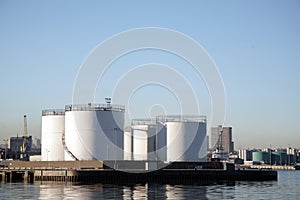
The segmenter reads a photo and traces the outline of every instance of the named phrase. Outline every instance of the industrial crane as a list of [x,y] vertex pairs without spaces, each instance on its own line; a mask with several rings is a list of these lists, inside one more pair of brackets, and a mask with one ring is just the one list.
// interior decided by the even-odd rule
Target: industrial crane
[[224,151],[224,149],[222,143],[223,127],[221,126],[219,126],[219,133],[217,143],[213,146],[212,150],[213,148],[212,157],[214,159],[218,159],[222,161],[227,161],[229,159],[229,155],[228,152]]

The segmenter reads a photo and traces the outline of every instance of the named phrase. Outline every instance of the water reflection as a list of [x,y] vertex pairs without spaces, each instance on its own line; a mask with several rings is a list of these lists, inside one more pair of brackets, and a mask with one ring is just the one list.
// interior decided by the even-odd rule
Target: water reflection
[[300,171],[296,172],[280,172],[278,181],[252,182],[235,182],[235,184],[227,183],[218,183],[207,185],[184,185],[154,184],[122,185],[99,184],[83,185],[67,183],[47,182],[31,184],[23,182],[17,183],[10,183],[0,182],[0,199],[83,199],[164,199],[297,199],[300,195]]
[[81,185],[59,184],[50,182],[41,185],[35,189],[39,191],[39,199],[68,199],[72,198],[81,199],[123,199],[125,200],[130,199],[189,199],[197,197],[197,198],[206,199],[206,187],[194,185],[171,185],[149,184],[142,185],[122,186],[105,184]]
[[[123,199],[159,199],[158,197],[162,195],[164,196],[163,192],[162,187],[161,187],[154,185],[150,186],[149,184],[144,184],[146,185],[139,185],[127,186],[123,186]],[[160,190],[162,191],[157,191]]]
[[[131,187],[131,192],[130,192],[132,199],[147,199],[148,197],[147,192],[148,194],[148,189],[147,185],[136,185],[138,186]],[[123,195],[126,196],[127,196],[127,194]]]
[[176,185],[174,186],[170,185],[166,185],[166,198],[169,199],[191,199],[197,197],[195,198],[202,199],[207,199],[206,194],[206,187],[202,186],[192,185]]
[[149,184],[132,186],[131,187],[125,186],[123,188],[123,199],[189,199],[197,197],[197,198],[206,199],[206,188],[204,187],[195,186],[191,185],[167,185],[153,184]]

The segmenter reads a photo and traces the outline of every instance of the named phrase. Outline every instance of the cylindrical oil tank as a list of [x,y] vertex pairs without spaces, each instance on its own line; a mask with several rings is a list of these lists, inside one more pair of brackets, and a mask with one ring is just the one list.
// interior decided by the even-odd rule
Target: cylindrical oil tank
[[66,148],[65,155],[65,160],[123,160],[124,154],[123,156],[124,136],[123,132],[124,126],[124,106],[105,104],[88,104],[86,105],[70,105],[65,107],[65,144]]
[[168,160],[167,159],[167,154],[166,156],[167,150],[167,131],[166,124],[162,123],[164,122],[157,121],[156,124],[156,150],[157,160],[164,161]]
[[147,148],[148,150],[147,139],[148,135],[147,133],[148,129],[148,125],[133,125],[132,127],[133,145],[133,159],[136,160],[147,160]]
[[132,141],[133,137],[132,139],[131,129],[126,130],[125,128],[124,135],[124,160],[132,160]]
[[147,144],[148,150],[147,148],[148,153],[147,160],[152,161],[157,160],[156,147],[156,125],[154,124],[149,124],[148,127],[148,137]]
[[203,151],[203,145],[206,146],[206,116],[168,116],[166,117],[158,117],[157,122],[164,124],[166,128],[166,161],[170,162],[171,161],[206,161],[206,156],[201,154],[207,151]]
[[146,119],[144,120],[134,120],[133,119],[131,128],[132,132],[133,142],[133,159],[136,160],[156,160],[156,128],[155,123],[153,123],[151,119]]
[[42,143],[41,147],[42,161],[63,161],[64,159],[64,150],[62,140],[63,135],[65,128],[65,114],[64,110],[43,110],[42,113]]

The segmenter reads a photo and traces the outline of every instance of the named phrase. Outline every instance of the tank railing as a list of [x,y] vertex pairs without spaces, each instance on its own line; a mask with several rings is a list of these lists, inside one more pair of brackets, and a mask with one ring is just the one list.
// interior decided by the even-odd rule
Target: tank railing
[[158,122],[201,122],[206,123],[206,116],[198,115],[170,115],[166,116],[158,116],[154,119],[155,118],[137,119],[132,119],[131,124],[132,125],[154,125]]
[[131,121],[131,125],[155,125],[156,123],[156,119],[150,118],[148,119],[132,119]]
[[42,110],[42,116],[57,115],[65,115],[65,110],[63,109],[49,109],[47,110]]
[[66,105],[65,107],[65,111],[95,111],[99,110],[116,111],[120,111],[124,112],[125,110],[125,106],[121,105],[111,104],[94,104],[88,103],[90,104],[84,104]]
[[156,122],[199,122],[206,123],[206,116],[200,115],[169,115],[165,116],[157,116],[156,118]]

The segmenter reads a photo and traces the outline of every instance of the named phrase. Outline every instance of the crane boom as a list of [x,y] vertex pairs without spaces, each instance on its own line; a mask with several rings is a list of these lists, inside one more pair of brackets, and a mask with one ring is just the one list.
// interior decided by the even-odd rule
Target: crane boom
[[220,126],[218,126],[218,137],[217,141],[212,148],[214,150],[219,149],[223,149],[223,146],[222,141],[223,143],[222,138],[223,132],[223,128],[220,124]]

